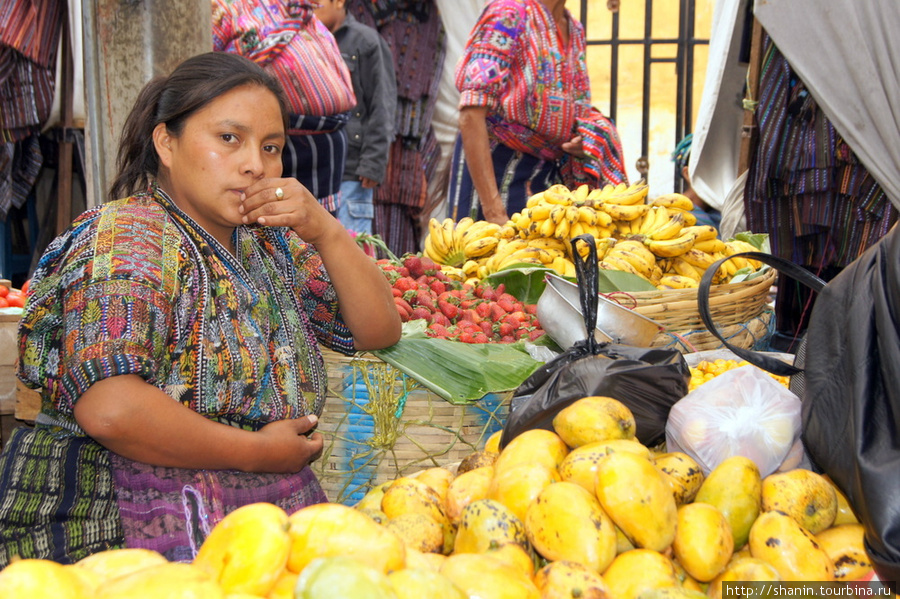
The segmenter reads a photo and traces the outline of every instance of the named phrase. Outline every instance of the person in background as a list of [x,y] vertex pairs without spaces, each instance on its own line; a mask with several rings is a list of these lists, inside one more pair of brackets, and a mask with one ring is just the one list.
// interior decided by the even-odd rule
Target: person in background
[[336,215],[347,229],[360,233],[373,234],[374,206],[373,202],[374,190],[384,179],[387,167],[390,145],[392,140],[397,99],[397,88],[392,55],[389,46],[376,30],[358,21],[346,11],[346,0],[322,0],[314,13],[334,35],[350,74],[357,103],[347,124],[348,152],[341,189],[341,201]]
[[[452,219],[473,215],[500,224],[525,206],[526,198],[559,182],[572,189],[586,182],[593,187],[627,182],[618,134],[613,123],[591,105],[589,76],[586,69],[584,28],[565,7],[564,0],[490,0],[469,37],[456,72],[456,83],[460,93],[460,134],[455,147],[450,176],[449,206]],[[611,1],[610,8],[619,8]]]
[[350,76],[334,37],[313,13],[319,3],[312,0],[212,0],[212,34],[214,50],[235,53],[254,60],[280,81],[287,97],[290,116],[288,143],[283,153],[284,173],[297,179],[331,212],[335,214],[340,200],[340,189],[344,174],[348,141],[346,127],[350,110],[357,104]]
[[722,217],[721,212],[708,205],[697,193],[692,187],[688,167],[692,144],[692,134],[687,134],[677,145],[671,156],[684,182],[684,188],[681,193],[690,199],[694,205],[693,214],[697,217],[697,225],[711,225],[719,229]]
[[187,59],[167,77],[157,77],[143,88],[125,124],[118,152],[118,171],[106,203],[82,213],[46,250],[34,274],[19,331],[18,377],[28,386],[42,389],[42,407],[34,428],[16,428],[0,459],[0,569],[17,556],[71,563],[98,551],[135,546],[158,551],[173,561],[191,561],[210,530],[230,511],[253,502],[271,502],[290,512],[327,499],[309,465],[323,449],[323,437],[314,431],[326,394],[327,374],[319,343],[345,354],[389,346],[400,338],[400,324],[386,278],[343,227],[295,178],[282,176],[282,152],[288,143],[286,102],[278,81],[254,62],[234,54],[213,52]]

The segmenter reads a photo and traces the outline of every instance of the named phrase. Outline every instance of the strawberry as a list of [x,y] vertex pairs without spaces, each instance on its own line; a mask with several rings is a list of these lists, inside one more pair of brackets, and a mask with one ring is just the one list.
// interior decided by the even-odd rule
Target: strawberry
[[401,277],[392,285],[396,288],[399,289],[403,292],[409,291],[411,289],[415,289],[416,285],[415,280],[407,276],[408,277]]
[[436,323],[431,323],[426,330],[426,334],[431,337],[434,337],[447,339],[451,337],[451,332],[444,325]]
[[465,331],[459,334],[458,341],[465,343],[475,343],[474,339],[474,335],[469,331]]
[[511,313],[516,311],[516,301],[514,297],[510,295],[504,295],[497,299],[496,303],[507,313]]
[[513,337],[515,333],[517,327],[507,322],[503,322],[498,326],[498,331],[501,337]]
[[422,319],[431,322],[432,320],[432,313],[427,308],[421,307],[417,307],[412,310],[410,316],[410,320],[415,320]]
[[490,319],[496,322],[500,322],[503,318],[508,313],[500,304],[496,302],[492,302],[490,305]]
[[491,340],[489,336],[482,332],[480,333],[476,333],[473,337],[473,343],[489,343]]
[[486,301],[482,301],[484,302],[479,303],[475,306],[475,310],[481,318],[485,318],[489,317],[491,310],[490,306],[490,302]]
[[392,288],[391,290],[393,297],[402,297],[402,292],[401,290],[396,288]]
[[430,288],[435,295],[439,295],[446,292],[446,283],[438,278],[436,278],[430,282]]
[[436,305],[435,298],[428,292],[423,290],[419,290],[416,295],[415,301],[415,305],[428,308],[431,313],[436,309]]
[[488,337],[492,336],[493,332],[493,327],[491,322],[487,320],[483,320],[479,323],[478,323],[483,333]]
[[534,341],[545,334],[543,330],[539,328],[535,328],[528,332],[528,337],[529,341]]
[[537,305],[535,304],[524,304],[523,309],[527,314],[532,315],[536,315],[537,309]]
[[438,300],[438,307],[443,315],[452,320],[458,316],[459,312],[459,308],[451,303],[450,302]]
[[517,340],[514,336],[510,335],[506,335],[508,336],[502,336],[500,340],[500,343],[513,343]]
[[408,269],[410,277],[417,279],[425,274],[425,270],[421,258],[416,255],[409,255],[404,258],[403,265]]
[[439,324],[449,328],[452,324],[452,321],[446,315],[439,311],[432,313],[432,323]]
[[475,310],[470,308],[461,310],[458,314],[458,322],[464,320],[468,321],[472,323],[479,323],[482,319],[479,315]]

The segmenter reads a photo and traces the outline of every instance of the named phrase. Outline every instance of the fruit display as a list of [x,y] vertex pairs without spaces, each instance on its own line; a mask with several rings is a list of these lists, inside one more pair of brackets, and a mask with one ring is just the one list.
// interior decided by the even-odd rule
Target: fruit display
[[15,308],[22,308],[25,304],[30,280],[26,281],[21,288],[15,288],[7,279],[0,282],[0,308],[12,307]]
[[[628,599],[722,597],[722,581],[850,581],[872,573],[863,544],[863,528],[842,505],[842,495],[825,476],[800,468],[763,477],[751,458],[731,456],[705,477],[686,454],[642,446],[635,436],[634,419],[628,408],[613,398],[598,396],[577,399],[550,429],[528,429],[500,448],[500,432],[490,437],[468,468],[433,467],[374,486],[354,507],[333,503],[311,505],[289,515],[273,504],[255,503],[231,512],[211,530],[192,563],[171,563],[152,551],[133,549],[105,550],[66,567],[46,560],[18,560],[0,572],[0,596],[11,599],[46,597],[218,597],[318,599],[326,597],[397,599],[417,597],[511,599],[573,597]],[[588,412],[593,433],[574,425]]]
[[[680,193],[668,193],[649,200],[647,182],[641,181],[632,185],[622,184],[591,190],[584,184],[573,191],[562,185],[555,185],[530,197],[522,210],[512,215],[507,223],[500,225],[465,217],[456,222],[449,218],[429,220],[429,233],[425,240],[423,254],[435,262],[456,270],[463,280],[473,282],[505,269],[523,265],[541,266],[552,269],[562,276],[575,278],[574,254],[569,240],[582,234],[590,234],[595,238],[600,269],[621,271],[640,277],[661,289],[695,288],[706,270],[719,259],[746,251],[758,251],[757,247],[741,239],[721,240],[716,227],[697,224],[691,200]],[[762,266],[760,262],[737,257],[722,265],[712,280],[714,284],[727,283],[736,275],[754,272]],[[578,249],[581,256],[586,256],[587,247]]]
[[402,321],[422,320],[427,323],[426,334],[431,337],[471,343],[509,343],[520,340],[534,340],[544,334],[536,315],[536,305],[520,302],[515,296],[505,292],[502,283],[495,288],[486,282],[466,283],[454,278],[427,256],[409,254],[397,261],[383,259],[376,261],[391,284],[395,304]]
[[[740,360],[719,358],[714,360],[702,360],[695,365],[690,367],[691,377],[689,383],[689,391],[694,390],[702,384],[728,371],[745,366],[750,364],[745,360]],[[790,381],[790,377],[768,373],[778,382],[789,388]]]

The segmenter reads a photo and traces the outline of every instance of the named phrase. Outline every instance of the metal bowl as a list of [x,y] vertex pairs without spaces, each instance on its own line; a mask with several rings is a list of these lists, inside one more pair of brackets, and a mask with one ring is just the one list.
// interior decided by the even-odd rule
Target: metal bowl
[[[545,278],[546,286],[537,303],[537,315],[543,329],[561,348],[566,349],[586,337],[585,323],[580,306],[579,289],[577,285],[555,275],[547,274]],[[598,295],[598,308],[595,338],[600,342],[609,342],[640,347],[649,347],[656,334],[665,328],[653,320],[606,298],[602,295]]]

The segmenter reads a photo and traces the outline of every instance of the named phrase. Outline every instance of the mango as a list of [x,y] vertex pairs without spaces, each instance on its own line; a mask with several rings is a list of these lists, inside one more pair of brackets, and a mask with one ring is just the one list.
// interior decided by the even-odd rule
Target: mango
[[599,573],[605,570],[616,556],[616,534],[614,525],[596,497],[576,483],[560,482],[546,487],[528,508],[524,523],[527,536],[533,548],[548,561],[565,560],[579,562]]
[[278,579],[273,587],[265,597],[268,599],[294,599],[294,591],[299,574],[286,569]]
[[445,576],[436,571],[425,569],[411,569],[407,568],[387,575],[389,580],[398,599],[422,599],[426,597],[430,599],[468,599],[461,589]]
[[449,486],[445,503],[445,512],[453,526],[458,524],[463,509],[470,503],[475,500],[487,498],[490,485],[493,475],[493,466],[486,466],[470,470],[456,476]]
[[381,504],[385,489],[394,481],[392,480],[377,485],[369,490],[365,494],[354,507],[361,510],[368,509],[374,509],[381,510]]
[[610,595],[610,590],[603,578],[594,570],[578,562],[563,560],[551,562],[539,569],[534,576],[534,582],[540,593],[541,599],[608,599]]
[[676,575],[680,586],[687,589],[696,590],[703,592],[705,592],[708,583],[702,583],[690,575],[678,561],[673,559],[673,564],[676,570]]
[[558,469],[560,475],[563,480],[579,484],[591,493],[595,493],[597,463],[609,454],[624,451],[634,453],[650,460],[650,452],[648,448],[636,440],[618,439],[588,443],[570,451],[563,460]]
[[676,534],[677,508],[672,490],[660,471],[647,459],[632,453],[622,452],[610,454],[597,464],[596,494],[603,509],[636,547],[664,551],[672,544]]
[[425,569],[435,571],[439,571],[446,557],[443,553],[424,553],[414,549],[407,547],[406,556],[406,569]]
[[631,439],[635,438],[636,424],[632,411],[621,402],[611,397],[603,396],[588,396],[575,401],[558,412],[552,420],[553,429],[568,446],[573,449],[589,443],[614,439]]
[[540,463],[520,464],[495,471],[488,488],[488,498],[498,501],[510,509],[520,520],[524,521],[528,507],[543,489],[561,480],[557,470]]
[[468,553],[460,553],[448,556],[440,572],[464,592],[465,597],[483,599],[540,599],[540,594],[532,580],[513,567],[484,554]]
[[369,508],[355,508],[359,511],[373,519],[377,523],[382,525],[387,523],[389,519],[385,513],[379,509]]
[[295,599],[333,599],[337,597],[344,599],[398,599],[386,574],[378,569],[346,556],[331,556],[314,559],[300,574],[295,589]]
[[869,574],[872,570],[872,565],[864,547],[864,540],[865,528],[859,524],[843,524],[826,529],[816,535],[816,540],[819,545],[831,559],[835,567],[834,575],[836,581],[845,581],[859,579]]
[[424,483],[433,489],[438,495],[442,504],[445,502],[449,486],[455,477],[455,474],[448,469],[443,467],[432,467],[421,471],[414,475],[414,478]]
[[472,502],[463,510],[455,540],[454,553],[481,553],[493,546],[497,547],[510,542],[517,543],[526,548],[528,541],[523,522],[507,507],[498,501],[490,499],[484,499]]
[[834,581],[834,565],[830,557],[819,545],[814,535],[805,529],[793,518],[781,512],[769,511],[761,514],[750,529],[749,542],[752,556],[765,561],[774,566],[784,581]]
[[836,516],[838,507],[837,495],[834,487],[822,476],[807,469],[800,468],[784,472],[771,474],[762,480],[761,495],[761,511],[780,511],[792,517],[804,528],[814,535],[832,526]]
[[7,599],[91,599],[94,595],[93,589],[85,583],[79,575],[65,566],[49,560],[35,559],[22,559],[12,562],[0,571],[0,597]]
[[406,551],[403,541],[395,534],[355,508],[335,503],[323,503],[304,507],[289,516],[290,549],[287,566],[292,572],[301,573],[311,561],[319,557],[344,556],[353,558],[384,573],[405,567]]
[[130,599],[158,599],[162,597],[169,599],[195,599],[199,597],[206,599],[224,599],[226,594],[219,585],[203,570],[191,564],[174,562],[148,567],[107,581],[97,588],[95,599],[120,599],[126,597]]
[[511,542],[498,546],[490,546],[484,553],[490,557],[511,566],[530,579],[534,576],[535,558],[531,551],[520,544]]
[[385,488],[381,503],[381,510],[391,519],[405,513],[419,513],[427,516],[439,523],[449,522],[443,508],[443,503],[437,491],[424,482],[412,477],[399,477]]
[[850,504],[847,497],[827,475],[822,476],[831,484],[835,491],[838,505],[835,520],[831,526],[837,526],[845,524],[860,524]]
[[557,470],[560,464],[570,450],[565,443],[555,432],[544,429],[531,429],[523,432],[513,438],[503,449],[493,464],[495,474],[508,467],[525,464],[542,464],[549,469]]
[[286,566],[291,546],[288,515],[282,508],[270,503],[260,502],[239,507],[225,516],[212,530],[199,549],[193,562],[194,566],[206,572],[212,580],[216,581],[226,593],[249,593],[264,596],[274,585]]
[[700,590],[681,587],[665,587],[661,588],[649,589],[638,595],[638,599],[708,599],[708,596]]
[[462,459],[456,470],[456,475],[458,476],[471,470],[487,466],[493,466],[499,453],[490,453],[483,451],[474,451]]
[[74,563],[74,567],[93,572],[99,575],[102,580],[106,580],[127,574],[148,567],[169,562],[161,553],[149,549],[137,548],[121,548],[108,550],[90,555]]
[[500,454],[500,443],[502,436],[504,430],[501,429],[494,432],[490,435],[486,441],[484,446],[483,451],[490,454]]
[[442,553],[444,546],[444,529],[442,525],[424,514],[411,512],[402,514],[386,522],[384,526],[402,539],[407,549],[411,548],[424,553]]
[[667,587],[678,587],[677,575],[672,560],[657,551],[639,548],[619,554],[601,575],[611,591],[611,597],[618,599],[636,599],[643,593],[650,590]]
[[676,533],[673,545],[674,556],[691,577],[701,582],[709,582],[725,568],[732,556],[734,545],[730,526],[724,515],[712,505],[697,502],[683,505],[678,508]]
[[719,463],[706,477],[693,501],[714,505],[726,517],[731,528],[735,550],[740,549],[747,541],[750,529],[760,512],[761,496],[761,477],[759,469],[754,461],[744,456],[732,456]]
[[675,493],[676,501],[679,505],[692,502],[705,478],[701,466],[690,456],[682,452],[668,452],[653,457],[652,461],[656,467],[674,479],[673,492]]
[[710,583],[707,589],[707,593],[711,599],[723,599],[724,595],[722,583],[742,581],[753,582],[775,582],[783,580],[773,565],[760,559],[749,556],[734,557],[723,571]]

